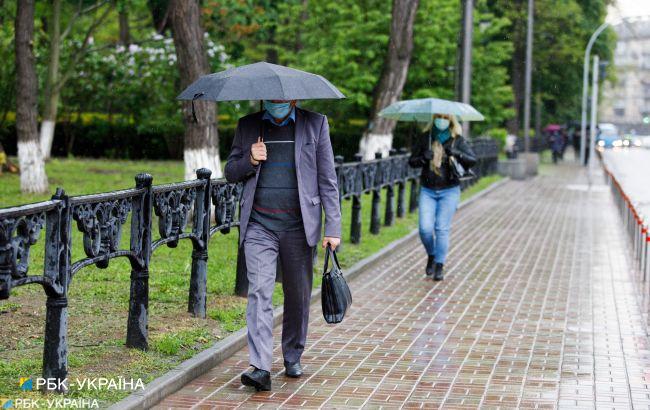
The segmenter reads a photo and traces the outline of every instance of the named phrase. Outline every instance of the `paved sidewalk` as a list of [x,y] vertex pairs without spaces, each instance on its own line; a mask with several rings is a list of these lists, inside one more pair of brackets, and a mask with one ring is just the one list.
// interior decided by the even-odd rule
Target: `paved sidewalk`
[[561,165],[532,181],[512,181],[460,211],[456,217],[445,282],[436,283],[423,278],[425,255],[417,240],[381,261],[381,265],[351,282],[355,304],[342,325],[325,325],[319,305],[313,305],[308,346],[303,358],[305,375],[297,380],[284,377],[277,330],[272,392],[257,393],[240,385],[239,374],[247,368],[247,351],[243,350],[166,399],[155,408],[274,408],[281,407],[338,408],[471,408],[482,407],[595,408],[648,408],[650,404],[650,364],[649,343],[630,270],[625,239],[608,189],[585,191],[585,180],[572,165]]

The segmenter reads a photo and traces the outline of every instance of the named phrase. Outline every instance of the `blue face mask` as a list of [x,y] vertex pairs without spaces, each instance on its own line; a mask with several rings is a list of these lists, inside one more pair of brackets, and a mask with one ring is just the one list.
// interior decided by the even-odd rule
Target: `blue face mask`
[[449,126],[450,122],[450,120],[443,118],[435,118],[434,123],[436,127],[438,130],[442,131],[446,130]]
[[291,103],[289,102],[276,103],[268,100],[264,100],[263,105],[266,111],[268,111],[270,115],[274,118],[279,120],[283,119],[289,115],[291,111]]

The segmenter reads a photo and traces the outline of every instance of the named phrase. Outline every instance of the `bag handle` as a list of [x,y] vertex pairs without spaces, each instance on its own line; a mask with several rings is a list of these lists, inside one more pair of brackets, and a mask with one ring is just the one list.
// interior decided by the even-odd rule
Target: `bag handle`
[[335,250],[332,249],[329,243],[328,244],[326,250],[324,261],[324,265],[323,274],[327,273],[327,271],[329,263],[330,253],[332,254],[333,262],[334,266],[336,266],[340,271],[340,265],[338,260],[336,254]]

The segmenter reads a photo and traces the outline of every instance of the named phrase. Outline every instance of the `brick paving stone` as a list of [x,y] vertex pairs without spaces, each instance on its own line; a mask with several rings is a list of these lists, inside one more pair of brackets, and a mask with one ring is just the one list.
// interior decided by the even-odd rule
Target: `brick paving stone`
[[436,283],[423,278],[425,256],[418,239],[381,260],[350,283],[355,303],[342,325],[326,325],[318,303],[312,307],[309,339],[303,359],[304,377],[290,380],[284,376],[277,329],[276,328],[272,392],[255,392],[240,385],[239,376],[247,367],[247,349],[242,350],[156,405],[157,409],[204,408],[438,408],[453,409],[492,408],[650,408],[650,341],[646,332],[648,297],[642,299],[620,221],[608,189],[575,189],[587,183],[583,171],[565,163],[529,181],[512,181],[460,211],[456,216],[445,281]]

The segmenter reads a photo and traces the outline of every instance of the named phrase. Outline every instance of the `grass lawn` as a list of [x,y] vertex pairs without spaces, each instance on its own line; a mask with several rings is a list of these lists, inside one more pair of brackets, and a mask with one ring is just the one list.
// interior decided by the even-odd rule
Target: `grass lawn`
[[[69,294],[69,379],[98,377],[111,378],[141,378],[146,383],[245,325],[245,299],[233,296],[236,263],[237,233],[215,234],[210,243],[208,267],[208,319],[197,319],[186,314],[191,260],[191,244],[184,240],[174,249],[159,247],[151,258],[149,317],[150,351],[144,352],[124,347],[128,309],[130,268],[125,258],[113,259],[105,270],[90,266],[81,270],[71,283]],[[2,331],[0,341],[0,397],[40,398],[40,393],[23,393],[18,390],[18,377],[37,377],[41,372],[46,297],[41,287],[33,285],[13,289],[9,300],[0,301],[0,316]],[[135,173],[146,171],[153,175],[155,184],[179,181],[183,175],[183,163],[176,161],[127,161],[84,159],[55,159],[46,164],[52,193],[57,186],[62,186],[70,196],[133,187]],[[407,234],[417,225],[417,213],[408,214],[389,227],[382,226],[380,235],[369,234],[370,208],[370,195],[365,195],[362,201],[363,223],[361,244],[349,244],[351,201],[343,203],[343,218],[344,248],[339,257],[344,268],[377,251],[390,242]],[[47,199],[52,195],[20,195],[18,176],[6,174],[0,176],[0,208]],[[70,391],[71,397],[87,397],[109,403],[124,398],[129,392],[109,390]],[[42,270],[43,254],[42,240],[32,247],[30,271],[34,275]],[[73,261],[84,258],[82,236],[73,224]],[[462,193],[465,198],[483,189],[501,177],[489,176]],[[122,247],[129,247],[129,221],[123,228]],[[277,285],[273,301],[277,306],[282,302],[281,286]],[[319,286],[322,262],[315,267],[315,286]],[[382,198],[382,217],[385,198],[385,192]]]

